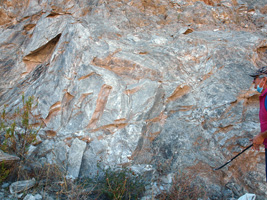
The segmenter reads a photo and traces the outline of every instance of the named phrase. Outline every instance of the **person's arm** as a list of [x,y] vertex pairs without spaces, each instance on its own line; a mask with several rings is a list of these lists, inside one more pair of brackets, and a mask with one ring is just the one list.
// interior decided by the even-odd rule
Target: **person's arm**
[[263,144],[265,138],[267,138],[267,131],[263,132],[262,132],[255,136],[252,141],[253,143],[253,149],[255,150],[259,150],[259,146],[262,144]]

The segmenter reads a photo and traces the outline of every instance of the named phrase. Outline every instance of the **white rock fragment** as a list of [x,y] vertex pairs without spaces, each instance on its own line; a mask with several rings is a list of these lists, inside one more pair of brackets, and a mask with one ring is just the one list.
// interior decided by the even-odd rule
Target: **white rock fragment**
[[12,194],[16,194],[23,191],[27,190],[31,188],[36,184],[36,181],[33,177],[31,180],[19,181],[15,182],[11,184],[9,190],[10,188],[10,193]]
[[82,161],[83,154],[85,150],[86,146],[86,142],[82,141],[77,138],[73,141],[73,142],[69,152],[68,165],[68,171],[67,176],[70,177],[77,178],[79,175],[81,165]]

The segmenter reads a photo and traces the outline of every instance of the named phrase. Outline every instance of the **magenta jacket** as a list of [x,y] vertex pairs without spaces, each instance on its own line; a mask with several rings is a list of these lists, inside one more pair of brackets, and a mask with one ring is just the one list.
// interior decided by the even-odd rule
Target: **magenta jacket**
[[[267,99],[266,97],[267,93],[267,89],[263,91],[259,98],[260,104],[259,116],[261,132],[263,132],[267,130]],[[267,137],[264,141],[265,148],[267,148]]]

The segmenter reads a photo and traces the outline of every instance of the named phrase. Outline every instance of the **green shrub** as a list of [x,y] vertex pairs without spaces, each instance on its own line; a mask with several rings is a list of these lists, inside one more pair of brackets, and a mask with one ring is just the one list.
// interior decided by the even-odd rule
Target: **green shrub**
[[42,126],[42,122],[40,119],[36,119],[32,114],[34,99],[34,97],[30,97],[25,101],[24,95],[22,95],[22,108],[18,107],[15,111],[6,111],[6,107],[2,110],[0,118],[0,149],[6,153],[15,155],[19,157],[20,161],[15,163],[6,165],[3,161],[1,164],[0,169],[1,174],[0,179],[0,183],[8,178],[11,179],[19,179],[24,164],[25,164],[29,146],[35,142],[38,132]]
[[144,181],[142,177],[134,173],[131,169],[126,168],[118,169],[120,170],[115,170],[109,167],[109,168],[104,171],[105,176],[104,177],[104,182],[102,190],[106,197],[107,195],[108,199],[114,199],[118,200],[125,199],[137,199],[144,192],[145,188],[145,186]]
[[10,172],[10,170],[6,168],[5,164],[4,163],[3,161],[0,165],[0,184],[7,178]]
[[141,197],[145,190],[145,178],[137,174],[130,169],[124,167],[116,169],[109,167],[105,170],[98,165],[99,170],[96,177],[94,179],[86,178],[80,179],[77,184],[84,183],[82,184],[87,185],[82,187],[89,187],[93,188],[92,193],[94,195],[94,199],[117,200],[123,200],[138,199],[138,197]]
[[7,153],[14,154],[19,157],[23,160],[28,151],[28,147],[36,141],[36,137],[38,132],[42,126],[42,121],[36,118],[32,114],[33,105],[34,101],[34,97],[29,97],[25,102],[25,98],[23,94],[22,99],[22,108],[17,108],[14,113],[13,111],[7,113],[5,109],[2,112],[0,119],[0,143],[1,141],[0,149]]

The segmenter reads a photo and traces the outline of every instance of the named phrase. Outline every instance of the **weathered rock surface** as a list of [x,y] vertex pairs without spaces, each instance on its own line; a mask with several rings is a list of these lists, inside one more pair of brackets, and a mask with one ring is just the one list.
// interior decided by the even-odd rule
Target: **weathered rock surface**
[[31,188],[36,184],[36,180],[34,178],[30,180],[20,181],[18,181],[11,184],[9,190],[10,188],[10,193],[14,195],[18,194],[19,193],[27,190]]
[[0,151],[0,163],[4,162],[5,163],[11,163],[9,162],[13,163],[12,162],[20,160],[20,158],[16,156],[5,153],[1,150]]
[[[138,0],[134,1],[74,0],[43,1],[31,0],[3,0],[0,9],[0,100],[1,110],[6,103],[8,111],[20,103],[20,95],[24,92],[26,96],[35,95],[39,102],[34,114],[41,116],[46,126],[39,135],[43,142],[37,146],[38,153],[35,158],[50,163],[59,162],[68,168],[75,141],[83,141],[77,165],[73,172],[76,176],[94,176],[97,170],[97,161],[101,161],[107,165],[123,165],[136,167],[150,164],[156,175],[161,174],[163,179],[180,170],[187,171],[195,174],[195,182],[203,185],[211,199],[219,199],[230,192],[235,198],[247,192],[256,194],[258,199],[263,199],[266,194],[264,150],[257,152],[249,151],[222,170],[214,172],[212,169],[224,163],[250,143],[249,139],[259,132],[258,109],[258,95],[254,90],[249,73],[267,64],[267,6],[265,0],[250,1],[246,0],[205,0],[201,1],[191,0],[184,1],[176,0]],[[162,168],[161,173],[156,169],[159,164]],[[170,183],[162,181],[162,188]]]
[[86,142],[82,141],[77,138],[72,142],[72,146],[71,146],[68,158],[68,172],[67,176],[74,179],[78,178],[82,161],[83,154],[86,147]]

